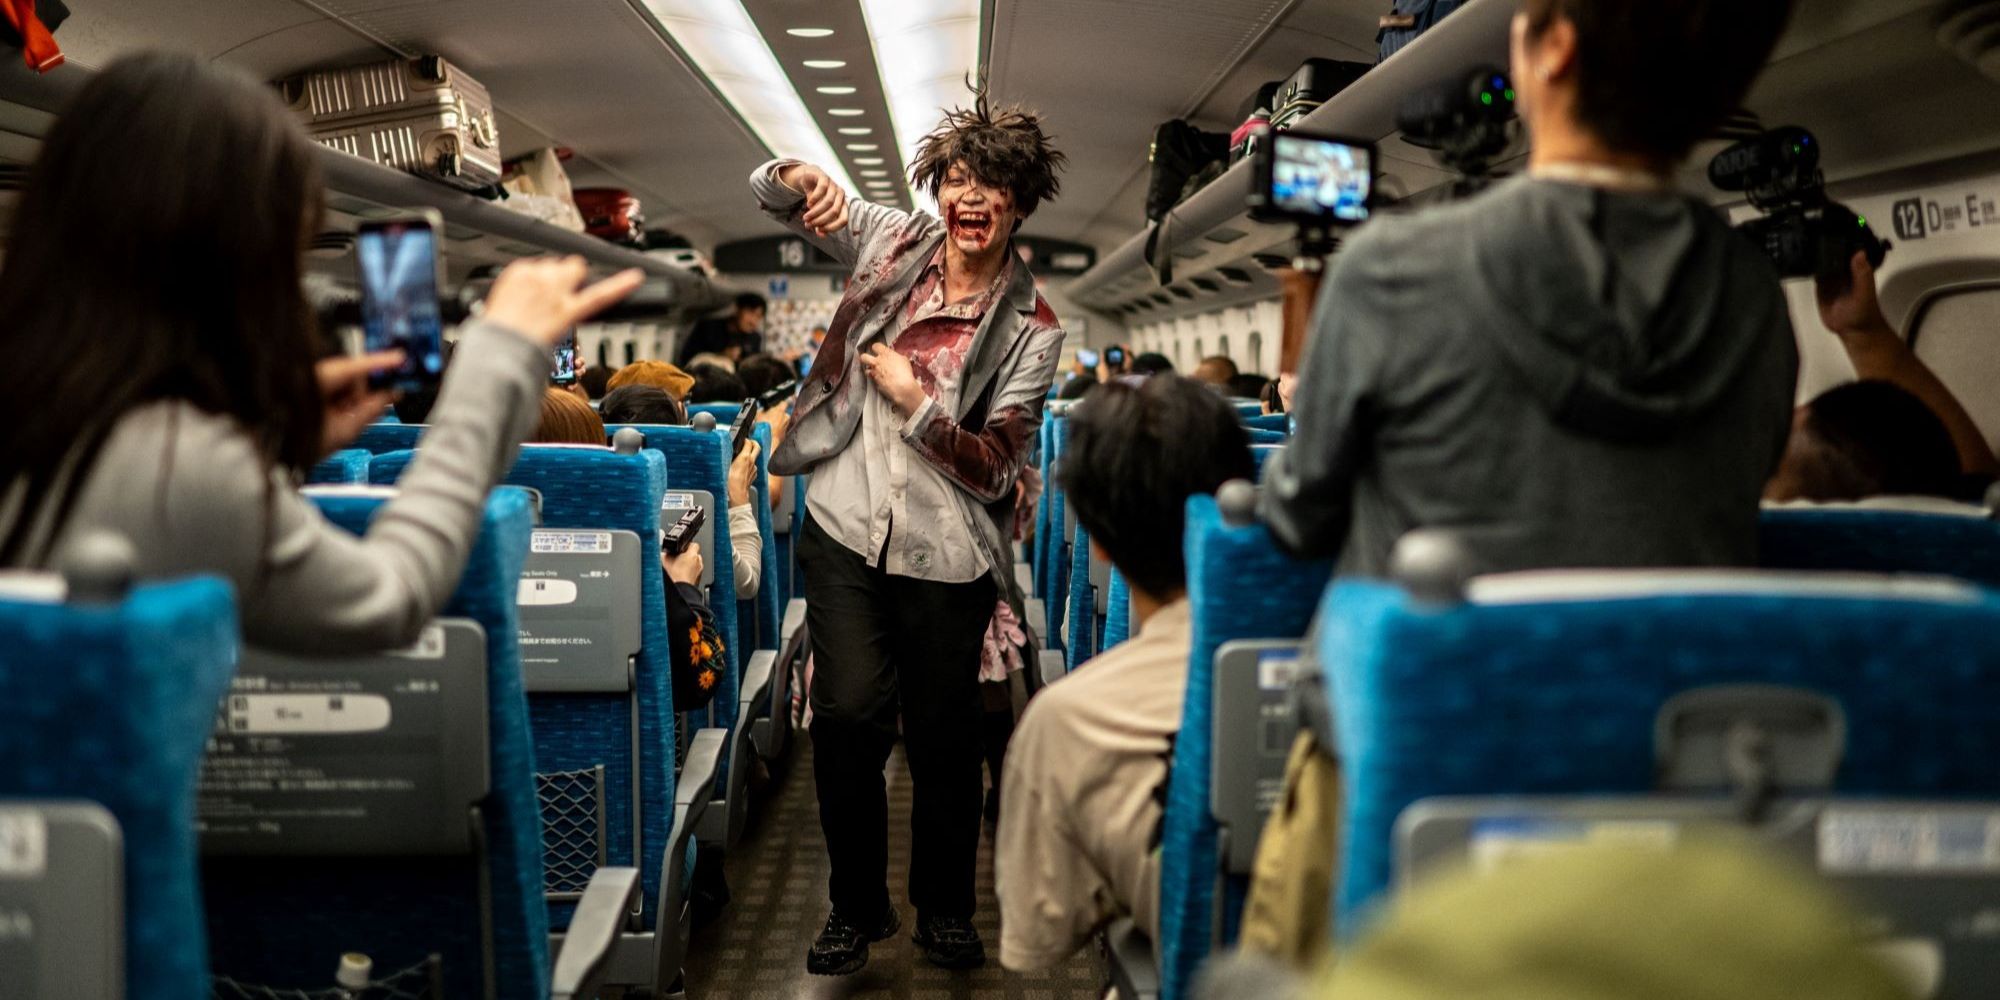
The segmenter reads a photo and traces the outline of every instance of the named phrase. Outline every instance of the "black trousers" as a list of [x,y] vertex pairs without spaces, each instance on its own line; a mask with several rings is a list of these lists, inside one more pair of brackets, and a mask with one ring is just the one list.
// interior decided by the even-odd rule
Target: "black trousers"
[[914,790],[909,898],[922,915],[971,918],[975,908],[975,868],[982,809],[983,707],[978,682],[981,645],[996,604],[996,587],[989,576],[967,583],[941,583],[891,575],[839,544],[808,517],[798,544],[814,663],[811,730],[820,818],[830,857],[832,907],[856,922],[872,921],[890,906],[887,888],[887,802],[884,769],[900,724]]

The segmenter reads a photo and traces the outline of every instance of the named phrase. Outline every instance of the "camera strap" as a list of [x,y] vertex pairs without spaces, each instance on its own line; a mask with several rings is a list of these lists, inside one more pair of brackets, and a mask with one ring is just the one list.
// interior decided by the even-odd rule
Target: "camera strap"
[[1527,173],[1533,178],[1571,183],[1615,191],[1635,193],[1665,193],[1674,190],[1676,186],[1672,177],[1637,169],[1616,167],[1604,164],[1566,161],[1532,166]]

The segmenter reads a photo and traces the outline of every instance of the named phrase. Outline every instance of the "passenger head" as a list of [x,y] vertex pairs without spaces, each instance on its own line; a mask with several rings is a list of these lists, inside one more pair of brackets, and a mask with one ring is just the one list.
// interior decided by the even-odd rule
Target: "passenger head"
[[1429,877],[1398,896],[1356,945],[1343,951],[1316,1000],[1550,1000],[1681,1000],[1909,1000],[1913,995],[1863,940],[1864,920],[1822,881],[1742,841],[1684,837],[1671,849],[1613,844],[1564,848],[1508,860],[1485,871],[1467,867]]
[[767,301],[763,296],[753,292],[740,293],[735,299],[733,321],[735,332],[743,334],[757,333],[762,329],[767,313]]
[[714,364],[695,364],[690,372],[694,378],[694,384],[687,397],[687,403],[694,404],[724,402],[740,402],[750,397],[742,379],[735,373]]
[[768,354],[757,354],[745,358],[737,364],[736,374],[745,386],[746,396],[759,396],[773,388],[795,378],[795,373],[789,365]]
[[1249,400],[1261,400],[1271,380],[1260,375],[1250,374],[1240,374],[1229,380],[1226,390],[1227,395],[1233,398]]
[[699,353],[688,359],[687,369],[691,375],[694,368],[705,365],[721,368],[734,373],[737,359],[740,355],[740,344],[733,343],[728,350],[717,352],[705,352]]
[[1174,372],[1174,367],[1171,361],[1162,354],[1148,352],[1132,358],[1130,364],[1130,372],[1135,375],[1148,376]]
[[1892,383],[1871,380],[1846,384],[1823,393],[1795,411],[1792,431],[1778,470],[1766,486],[1766,500],[1848,501],[1883,495],[1957,496],[1963,484],[1957,450],[1943,421],[1919,398]]
[[579,380],[592,401],[603,399],[608,390],[608,382],[614,373],[608,367],[587,366]]
[[1042,203],[1058,196],[1060,185],[1057,175],[1067,157],[1053,148],[1036,113],[1015,104],[992,109],[982,90],[971,109],[953,109],[920,143],[909,173],[912,185],[931,195],[937,202],[951,241],[963,252],[980,255],[1005,242]]
[[611,390],[602,401],[599,411],[605,424],[631,424],[682,425],[688,422],[686,412],[681,403],[669,394],[653,386],[634,384]]
[[539,421],[528,441],[532,443],[544,443],[605,445],[607,440],[604,422],[596,411],[574,394],[566,390],[550,387],[545,390],[542,400]]
[[693,376],[672,364],[651,360],[635,362],[621,369],[607,380],[607,392],[631,385],[649,385],[664,391],[678,400],[685,398],[695,383]]
[[1202,359],[1192,374],[1193,379],[1227,390],[1231,380],[1239,374],[1236,364],[1229,358],[1217,355]]
[[1170,600],[1184,592],[1186,571],[1181,542],[1188,496],[1212,493],[1230,479],[1255,479],[1255,469],[1246,434],[1230,405],[1202,384],[1165,374],[1135,387],[1116,382],[1100,386],[1070,412],[1070,437],[1057,474],[1067,502],[1093,541],[1135,589],[1158,601]]
[[[0,366],[0,400],[7,401],[8,419],[0,420],[0,468],[57,512],[57,530],[67,518],[76,483],[61,484],[60,469],[91,466],[113,426],[136,406],[175,399],[239,423],[255,440],[261,461],[274,468],[308,470],[320,456],[324,412],[313,368],[322,348],[301,282],[303,248],[320,227],[323,192],[312,145],[272,89],[226,66],[181,54],[147,53],[117,59],[88,82],[49,131],[14,209],[0,289],[0,343],[15,362]],[[39,556],[23,550],[34,518],[21,518],[0,545],[0,566]],[[173,460],[199,463],[202,457],[182,454]]]
[[1793,7],[1790,0],[1650,0],[1638,3],[1606,3],[1601,0],[1523,0],[1512,26],[1512,80],[1519,96],[1518,105],[1537,144],[1579,129],[1613,151],[1633,157],[1661,172],[1684,159],[1696,143],[1739,108],[1751,84],[1766,63]]
[[1099,384],[1094,378],[1087,376],[1076,376],[1065,381],[1058,391],[1057,398],[1063,400],[1074,400],[1083,398]]

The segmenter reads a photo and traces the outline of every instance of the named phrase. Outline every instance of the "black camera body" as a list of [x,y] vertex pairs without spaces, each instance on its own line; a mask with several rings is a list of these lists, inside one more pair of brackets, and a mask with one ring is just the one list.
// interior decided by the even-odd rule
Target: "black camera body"
[[1489,183],[1493,160],[1503,154],[1512,142],[1517,98],[1508,76],[1496,66],[1482,65],[1410,93],[1399,105],[1396,122],[1405,143],[1432,150],[1439,164],[1461,176],[1452,189],[1454,198],[1477,192]]
[[1736,226],[1738,232],[1763,249],[1783,278],[1812,277],[1838,282],[1846,278],[1854,252],[1864,252],[1872,267],[1880,267],[1891,244],[1877,236],[1863,216],[1826,196],[1817,138],[1799,126],[1782,126],[1734,144],[1712,158],[1708,171],[1710,182],[1720,190],[1744,193],[1750,205],[1765,214]]

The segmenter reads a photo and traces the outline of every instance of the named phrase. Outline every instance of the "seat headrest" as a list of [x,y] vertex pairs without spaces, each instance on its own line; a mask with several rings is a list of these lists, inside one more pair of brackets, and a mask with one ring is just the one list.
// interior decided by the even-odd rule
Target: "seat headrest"
[[1961,604],[1979,603],[1982,592],[1974,585],[1948,577],[1898,574],[1701,569],[1581,569],[1525,571],[1477,576],[1466,585],[1467,601],[1481,605],[1497,605],[1639,599],[1670,596],[1774,596],[1920,601]]

